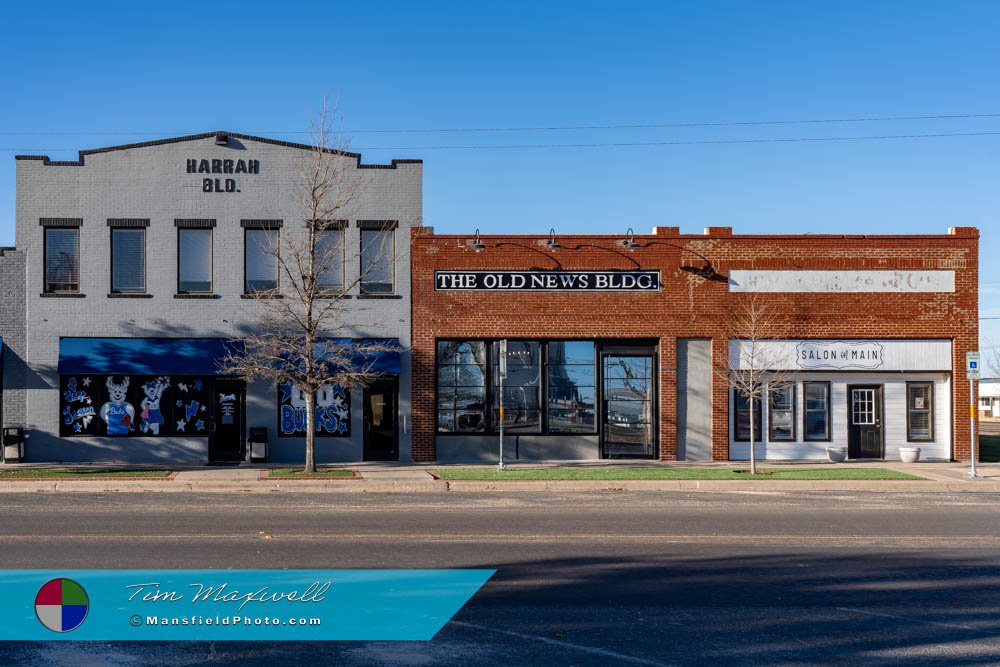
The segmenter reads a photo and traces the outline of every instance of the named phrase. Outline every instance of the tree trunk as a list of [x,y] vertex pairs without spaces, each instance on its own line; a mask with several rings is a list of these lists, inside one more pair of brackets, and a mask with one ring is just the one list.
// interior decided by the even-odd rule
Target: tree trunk
[[755,441],[754,399],[751,392],[749,398],[750,436],[750,472],[752,476],[757,474],[756,464]]
[[315,456],[315,399],[314,392],[310,390],[304,390],[304,396],[306,407],[305,459],[304,473],[316,473]]

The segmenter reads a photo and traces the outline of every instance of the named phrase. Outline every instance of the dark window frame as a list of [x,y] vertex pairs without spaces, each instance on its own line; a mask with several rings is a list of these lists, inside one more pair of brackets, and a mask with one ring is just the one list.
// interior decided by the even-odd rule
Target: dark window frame
[[[47,225],[43,227],[43,293],[48,294],[80,294],[82,286],[81,258],[80,247],[81,238],[79,225]],[[48,260],[49,230],[73,230],[76,234],[76,288],[69,290],[61,290],[49,289],[48,264]]]
[[247,276],[248,262],[247,263],[249,246],[248,239],[249,234],[261,232],[267,234],[274,233],[277,246],[280,252],[280,238],[281,230],[280,226],[262,227],[256,227],[246,226],[244,229],[244,256],[243,267],[244,271],[243,288],[243,294],[249,296],[256,296],[273,294],[276,295],[280,293],[281,280],[280,279],[281,268],[277,257],[274,258],[275,266],[275,287],[261,290],[250,290]]
[[[797,442],[797,384],[793,382],[785,382],[779,382],[769,383],[767,392],[768,398],[768,438],[769,442]],[[775,436],[772,416],[774,411],[771,384],[791,390],[791,432],[790,437],[785,437]],[[783,412],[788,410],[778,410]]]
[[[814,442],[832,442],[832,425],[830,421],[832,397],[831,381],[802,381],[803,393],[803,408],[802,413],[803,421],[802,425],[803,429],[803,441]],[[819,412],[815,410],[810,411],[808,407],[808,399],[807,386],[812,385],[825,386],[825,414],[826,436],[821,438],[810,436],[808,426],[808,416],[809,412]]]
[[[743,394],[736,387],[732,387],[732,428],[733,442],[750,442],[749,434],[745,439],[740,437],[738,426],[740,409],[739,408],[739,399]],[[761,404],[763,402],[762,397],[758,397],[753,400],[754,409],[756,413],[754,422],[753,433],[755,443],[761,443],[763,430],[761,422],[763,412]],[[747,411],[749,413],[749,404]]]
[[[358,281],[359,293],[363,295],[392,295],[396,294],[397,283],[396,278],[396,237],[397,225],[393,223],[388,223],[380,227],[368,225],[362,225],[359,220],[359,240],[360,250],[358,267],[359,271]],[[366,247],[365,240],[365,232],[373,232],[377,234],[390,235],[391,243],[388,260],[390,286],[390,290],[374,290],[366,289],[366,273],[364,253]]]
[[[934,381],[906,381],[906,402],[907,442],[934,442]],[[911,386],[926,386],[929,388],[928,395],[928,405],[926,409],[921,411],[914,410],[911,405],[910,390]],[[926,412],[928,416],[928,436],[924,437],[912,437],[912,425],[911,416],[913,412]]]
[[[148,269],[147,236],[145,227],[117,227],[113,226],[109,228],[110,240],[110,255],[109,259],[110,269],[110,293],[115,294],[148,294]],[[142,250],[143,264],[142,279],[143,285],[141,290],[125,290],[115,289],[114,260],[114,254],[115,234],[118,232],[142,232]]]
[[[538,343],[540,347],[539,415],[540,419],[540,430],[531,432],[519,432],[511,435],[536,435],[560,437],[588,437],[600,434],[600,413],[598,395],[600,390],[599,359],[599,345],[597,339],[575,338],[507,338],[508,342],[531,342]],[[493,403],[496,384],[494,380],[493,346],[498,344],[503,339],[479,337],[473,338],[446,337],[434,339],[435,358],[434,373],[435,436],[497,436],[500,431],[494,426]],[[484,371],[484,430],[477,431],[440,430],[437,425],[439,388],[437,377],[440,366],[438,358],[438,343],[461,343],[463,342],[482,342],[485,346],[486,361]],[[548,344],[560,342],[585,342],[593,345],[595,406],[595,423],[592,431],[569,431],[551,430],[549,424],[548,389]]]
[[[204,295],[214,295],[214,227],[187,227],[178,226],[177,229],[177,294]],[[191,231],[204,231],[208,231],[210,240],[209,245],[209,286],[208,290],[181,290],[181,236],[184,232]]]

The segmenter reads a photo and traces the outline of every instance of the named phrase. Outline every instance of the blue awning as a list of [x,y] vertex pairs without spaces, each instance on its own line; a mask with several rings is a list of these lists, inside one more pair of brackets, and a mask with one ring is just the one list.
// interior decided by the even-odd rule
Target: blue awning
[[[226,357],[228,351],[242,352],[242,344],[219,338],[62,338],[60,342],[58,368],[58,374],[78,374],[85,373],[127,375],[219,375],[218,363]],[[355,345],[359,351],[353,355],[353,362],[359,366],[364,366],[379,374],[396,375],[400,374],[400,351],[398,339],[334,339],[337,343]],[[363,350],[365,344],[377,343],[389,344],[393,349],[366,354]]]
[[229,349],[239,350],[242,346],[220,338],[62,338],[60,342],[58,368],[59,374],[72,374],[89,373],[95,374],[188,375],[219,375],[218,362],[225,358]]

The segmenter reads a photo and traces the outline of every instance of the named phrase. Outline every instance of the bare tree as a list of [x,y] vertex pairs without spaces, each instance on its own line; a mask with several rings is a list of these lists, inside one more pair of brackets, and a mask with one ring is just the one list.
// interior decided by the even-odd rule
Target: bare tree
[[983,350],[983,363],[988,373],[988,377],[996,378],[1000,377],[1000,345],[996,344],[993,339],[988,338],[984,341],[986,345]]
[[394,259],[394,249],[386,234],[379,235],[379,244],[361,249],[366,261],[358,261],[359,271],[350,278],[345,277],[345,218],[365,183],[352,155],[345,155],[347,144],[332,127],[337,114],[324,103],[320,117],[314,127],[312,149],[305,152],[301,167],[299,201],[302,219],[282,230],[266,230],[256,248],[272,265],[276,279],[248,282],[248,295],[254,302],[248,310],[248,330],[239,337],[237,351],[230,352],[221,365],[224,373],[269,381],[276,390],[288,383],[302,393],[306,416],[304,473],[315,472],[316,396],[327,385],[347,388],[367,386],[379,376],[375,364],[379,355],[395,346],[378,342],[338,342],[336,332],[343,332],[349,303],[348,295]]
[[[778,337],[778,322],[774,312],[756,293],[734,295],[735,303],[728,313],[727,323],[723,328],[726,334],[728,344],[727,357],[716,365],[716,374],[735,390],[736,395],[749,402],[749,416],[750,474],[757,474],[756,438],[755,433],[757,426],[755,405],[761,405],[793,380],[795,372],[782,368],[782,357],[765,342]],[[734,349],[737,357],[732,358]]]

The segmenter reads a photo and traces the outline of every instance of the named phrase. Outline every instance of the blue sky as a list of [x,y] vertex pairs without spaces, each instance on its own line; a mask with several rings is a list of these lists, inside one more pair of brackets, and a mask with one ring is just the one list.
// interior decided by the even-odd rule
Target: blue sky
[[[1000,93],[995,84],[1000,65],[1000,2],[537,2],[31,3],[0,1],[0,245],[14,244],[14,153],[45,153],[56,159],[75,158],[76,150],[218,129],[302,140],[325,95],[337,101],[352,147],[372,162],[416,156],[425,161],[425,222],[441,232],[609,232],[678,224],[686,233],[721,224],[745,233],[943,233],[951,225],[981,228],[981,317],[1000,317],[1000,244],[991,228],[1000,208],[997,178],[1000,135],[854,141],[496,149],[488,146],[819,138],[1000,132],[1000,117],[764,125],[469,132],[358,132],[362,130],[446,129],[650,125],[948,115],[1000,114]],[[1000,342],[1000,320],[982,322],[982,333]]]

